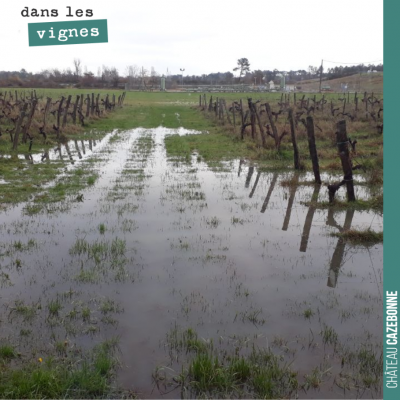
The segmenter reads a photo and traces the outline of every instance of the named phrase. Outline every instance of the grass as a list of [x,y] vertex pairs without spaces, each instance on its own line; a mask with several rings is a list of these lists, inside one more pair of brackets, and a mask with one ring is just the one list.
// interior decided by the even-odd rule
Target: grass
[[102,224],[99,224],[98,229],[99,229],[99,233],[103,235],[105,233],[106,229],[107,229],[105,224],[104,223],[100,223]]
[[5,360],[10,360],[16,357],[16,353],[14,347],[13,347],[10,345],[1,345],[0,348],[0,359]]
[[277,356],[268,349],[261,349],[253,347],[248,355],[243,356],[225,351],[220,353],[213,345],[212,341],[200,341],[196,332],[190,328],[182,332],[175,328],[167,340],[170,346],[178,351],[185,351],[189,358],[187,367],[183,369],[181,374],[173,379],[183,388],[190,393],[190,397],[223,398],[244,398],[248,397],[263,398],[288,398],[296,393],[299,386],[296,373]]
[[[21,350],[19,346],[11,347],[17,357],[0,357],[0,397],[56,398],[61,397],[111,397],[115,381],[114,370],[118,366],[109,351],[101,348],[89,353],[77,350],[73,355],[61,336],[63,328],[69,338],[82,333],[91,335],[94,341],[103,324],[116,324],[111,315],[120,311],[119,305],[111,297],[98,301],[96,309],[70,299],[66,302],[58,298],[43,303],[44,331],[50,336],[55,353],[43,355],[43,362],[37,362],[38,355],[22,354],[21,362],[16,349]],[[170,128],[184,127],[199,130],[200,134],[187,136],[171,135],[165,139],[167,154],[177,167],[184,166],[193,176],[204,167],[196,164],[205,162],[215,168],[232,170],[222,161],[241,158],[254,160],[266,170],[292,168],[292,148],[287,136],[279,152],[275,150],[270,138],[265,149],[247,137],[242,141],[227,127],[196,109],[196,97],[183,93],[128,93],[125,107],[106,117],[90,120],[86,130],[66,131],[66,138],[100,138],[112,129],[150,128],[161,125]],[[201,338],[194,330],[189,329],[171,335],[167,341],[170,351],[180,352],[178,373],[174,382],[180,384],[183,393],[187,388],[198,397],[243,397],[278,398],[296,397],[298,389],[318,389],[325,379],[327,368],[317,368],[307,372],[303,379],[280,354],[274,354],[270,348],[253,346],[232,348],[223,344],[218,346],[210,339]],[[15,156],[25,154],[26,146],[22,145],[16,153],[11,152],[7,137],[0,138],[0,156],[12,154],[13,158],[1,158],[0,178],[10,183],[1,186],[0,202],[11,204],[34,199],[23,208],[27,215],[53,210],[61,204],[89,199],[84,191],[96,183],[98,158],[94,157],[65,172],[68,160],[30,164]],[[118,202],[114,203],[105,204],[109,211],[103,214],[114,212],[118,215],[118,226],[108,226],[94,215],[94,229],[82,232],[70,249],[71,263],[75,270],[64,269],[66,276],[80,283],[75,285],[85,291],[111,270],[117,269],[119,276],[124,275],[123,265],[133,269],[127,257],[135,240],[144,240],[141,235],[127,235],[141,225],[143,216],[137,202]],[[335,359],[343,358],[343,364],[352,375],[352,381],[371,388],[378,383],[379,354],[368,348],[344,351],[334,327],[323,326],[317,340],[328,347],[333,345]],[[359,141],[358,153],[367,169],[367,186],[380,185],[382,165],[381,139],[365,124],[348,124],[351,135]],[[137,185],[147,178],[146,157],[155,145],[155,139],[144,134],[137,142],[130,161],[135,157],[138,164],[124,168],[121,175],[125,180],[134,177],[135,186],[126,187],[123,180],[116,182],[115,191],[136,189],[135,195],[146,191],[146,185]],[[11,317],[33,323],[16,331],[24,341],[30,341],[36,334],[41,305],[18,302],[9,307]],[[191,185],[171,187],[171,192],[166,194],[178,198],[181,212],[188,212],[192,203],[205,203],[207,191],[201,191],[201,183],[195,182]],[[317,135],[317,143],[322,171],[340,172],[340,163],[330,136]],[[240,330],[252,330],[251,323],[261,333],[268,324],[258,306],[236,314],[238,322],[231,322],[236,313],[226,307],[229,323],[241,324]],[[383,196],[376,196],[370,200],[351,203],[336,201],[334,205],[314,202],[319,208],[382,210]],[[243,224],[249,220],[236,217],[221,220],[217,217],[206,217],[202,220],[210,230],[210,240],[219,240],[215,233]],[[8,251],[19,256],[12,265],[23,271],[31,266],[20,253],[37,249],[37,244],[16,240]],[[213,246],[207,244],[200,260],[225,266],[230,260],[228,253],[218,254]],[[299,128],[299,145],[303,163],[310,172],[311,168],[304,132]],[[180,258],[198,250],[198,245],[188,238],[176,246],[181,251]],[[299,317],[309,319],[306,324],[319,323],[311,308],[304,310]],[[54,143],[42,143],[36,139],[33,150],[51,149]],[[124,135],[116,134],[110,141],[115,148],[123,144]],[[65,173],[55,184],[44,191],[43,184],[54,181],[61,171]],[[225,96],[229,100],[246,97],[246,94],[230,94]],[[238,291],[244,302],[251,292],[246,289]],[[123,231],[123,239],[111,236],[117,228]],[[332,126],[332,121],[325,121],[323,127],[328,133]],[[269,100],[276,102],[280,95],[270,94]],[[283,185],[291,187],[297,184],[293,179]],[[137,216],[138,224],[130,218],[134,212]],[[254,100],[265,95],[252,94]],[[42,236],[38,235],[38,243],[42,244]],[[243,211],[250,207],[243,202]],[[252,285],[250,300],[255,292]]]
[[[261,166],[268,169],[285,169],[293,164],[292,147],[288,134],[284,139],[280,150],[276,152],[273,142],[267,139],[267,147],[263,148],[248,137],[243,141],[238,138],[238,133],[233,134],[231,126],[221,124],[211,114],[200,112],[197,106],[199,96],[188,93],[163,93],[127,92],[124,107],[102,117],[94,117],[88,120],[84,129],[77,126],[65,131],[65,138],[74,140],[99,139],[114,129],[125,130],[139,127],[150,128],[162,126],[172,129],[182,127],[199,131],[199,135],[171,135],[164,140],[169,157],[178,157],[190,162],[192,153],[198,152],[197,158],[210,164],[237,158],[255,160]],[[0,177],[8,183],[2,185],[1,203],[18,203],[39,192],[44,183],[53,181],[69,160],[31,163],[17,157],[27,154],[27,145],[22,144],[16,152],[12,152],[9,140],[4,134],[0,139],[0,154],[12,154],[11,158],[3,159],[0,168]],[[367,121],[348,122],[348,131],[352,138],[358,140],[356,160],[365,166],[367,183],[371,185],[381,185],[383,164],[382,147],[382,135],[377,135]],[[334,120],[328,116],[321,116],[318,123],[323,132],[316,131],[321,170],[341,172],[341,166],[332,137],[335,131]],[[70,193],[94,184],[97,178],[93,171],[79,169],[76,177],[68,177],[67,181],[54,188],[37,200],[39,202],[62,201]],[[221,95],[228,103],[249,96],[256,100],[269,101],[275,108],[280,98],[280,93],[225,93]],[[311,171],[311,163],[304,129],[299,124],[298,131],[298,141],[301,158],[306,170]],[[85,89],[36,89],[38,96],[48,96],[53,98],[84,93]],[[33,132],[35,138],[33,152],[51,150],[54,145],[53,138],[43,143],[38,132]],[[31,206],[27,211],[31,214],[39,212],[44,208]],[[99,93],[103,96],[111,91],[90,89],[95,95]],[[324,94],[326,99],[332,98],[337,102],[337,95]],[[284,124],[283,117],[278,120],[278,125]],[[118,141],[118,134],[111,140]],[[370,151],[371,147],[378,151]]]
[[[11,368],[6,365],[1,371],[0,380],[0,398],[18,399],[25,398],[37,399],[62,398],[102,398],[112,396],[122,396],[121,392],[117,394],[111,383],[115,369],[117,365],[114,346],[109,342],[104,342],[82,357],[75,359],[68,353],[64,353],[64,357],[32,360],[26,360],[18,367]],[[60,346],[65,347],[62,342]]]
[[338,233],[333,233],[330,235],[342,238],[347,241],[353,244],[370,244],[368,245],[374,244],[383,243],[383,232],[377,232],[368,228],[369,229],[361,230],[351,229],[344,232]]
[[378,212],[383,212],[383,196],[381,193],[366,200],[359,199],[353,202],[349,202],[335,199],[333,203],[330,203],[326,201],[320,202],[316,201],[312,201],[304,202],[304,205],[314,207],[318,209],[328,209],[330,208],[336,211],[346,210],[351,209],[362,211],[363,210],[374,210]]

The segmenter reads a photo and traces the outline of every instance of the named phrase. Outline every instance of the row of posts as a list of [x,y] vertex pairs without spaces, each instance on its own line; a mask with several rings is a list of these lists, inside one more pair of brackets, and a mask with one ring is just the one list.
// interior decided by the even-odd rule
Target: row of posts
[[[353,181],[352,164],[349,149],[349,140],[347,135],[346,120],[340,120],[337,124],[336,140],[344,176],[341,182],[328,186],[330,203],[332,203],[336,192],[341,186],[346,185],[348,201],[356,201]],[[235,103],[233,103],[231,108],[232,120],[226,104],[226,100],[218,97],[213,105],[212,97],[207,105],[206,93],[199,96],[199,104],[204,110],[208,109],[209,112],[214,111],[217,119],[224,121],[225,114],[228,121],[233,127],[234,133],[236,133],[236,124]],[[256,107],[252,101],[248,99],[249,110],[244,115],[242,100],[237,103],[240,110],[240,115],[242,122],[241,139],[244,139],[244,132],[247,125],[251,126],[253,140],[255,137],[255,132],[256,120],[259,127],[263,147],[265,147],[266,139],[265,133]],[[308,115],[304,121],[307,133],[308,145],[313,171],[315,183],[321,185],[322,183],[315,137],[314,120],[312,116]],[[294,169],[299,170],[302,168],[296,136],[293,109],[289,107],[288,114],[289,124],[294,157]],[[284,134],[278,135],[269,104],[266,102],[265,107],[271,127],[272,132],[267,131],[268,135],[274,138],[277,150],[279,149],[280,142]],[[281,102],[291,101],[288,95],[288,97],[281,95]],[[250,113],[250,123],[246,125],[247,113]],[[354,98],[357,105],[357,93]],[[300,101],[304,101],[304,97]]]

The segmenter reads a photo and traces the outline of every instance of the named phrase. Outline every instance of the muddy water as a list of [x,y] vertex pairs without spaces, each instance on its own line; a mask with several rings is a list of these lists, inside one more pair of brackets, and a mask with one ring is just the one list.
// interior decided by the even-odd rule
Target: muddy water
[[[329,234],[350,228],[382,230],[382,216],[372,212],[351,211],[334,213],[304,205],[314,196],[327,201],[327,190],[309,185],[287,187],[281,184],[293,177],[293,173],[261,172],[251,163],[236,160],[211,169],[194,153],[190,162],[167,157],[164,144],[165,135],[196,133],[158,128],[150,130],[139,129],[111,135],[102,147],[91,149],[100,162],[95,165],[101,177],[94,186],[82,191],[84,202],[77,202],[70,198],[54,212],[29,217],[23,215],[24,204],[1,214],[0,237],[0,273],[1,337],[16,341],[21,327],[31,326],[33,337],[19,343],[21,351],[47,354],[58,341],[68,340],[80,346],[90,346],[110,337],[119,336],[121,368],[117,380],[125,388],[133,389],[143,397],[160,397],[164,393],[154,386],[152,374],[158,365],[178,369],[180,364],[170,358],[166,334],[175,327],[196,329],[200,336],[224,343],[241,338],[262,346],[271,346],[290,361],[301,377],[325,362],[329,362],[331,374],[317,393],[299,393],[302,398],[329,398],[356,397],[351,391],[344,392],[334,384],[334,375],[340,371],[340,363],[331,347],[322,343],[320,332],[325,325],[337,331],[340,342],[350,347],[366,341],[380,344],[382,332],[382,246],[354,247]],[[125,242],[125,253],[112,261],[105,256],[96,263],[87,255],[73,252],[77,241],[112,243],[116,239]],[[15,310],[16,301],[42,306],[27,323]],[[58,318],[48,318],[47,305],[53,299],[61,299],[62,307]],[[357,187],[357,197],[366,198],[370,193],[362,185]],[[79,316],[85,306],[91,309],[91,318],[84,320]],[[116,306],[109,312],[104,312],[102,305],[108,299]],[[73,168],[85,161],[76,150]],[[312,308],[313,316],[307,320],[303,313]],[[164,397],[179,397],[180,392],[168,392]],[[298,179],[313,181],[306,173]],[[142,139],[154,141],[145,147]],[[106,226],[103,234],[99,230],[99,224]],[[326,181],[335,177],[323,176]]]

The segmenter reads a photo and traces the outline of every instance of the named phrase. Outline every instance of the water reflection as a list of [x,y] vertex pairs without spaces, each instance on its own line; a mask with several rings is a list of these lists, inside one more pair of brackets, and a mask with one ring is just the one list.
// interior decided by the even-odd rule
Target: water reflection
[[319,194],[321,186],[322,185],[315,185],[311,200],[311,202],[307,213],[301,237],[300,252],[306,252],[310,234],[313,219],[316,209],[315,203],[318,199]]
[[[320,196],[321,185],[314,185],[312,195],[307,197],[306,201],[310,203],[305,218],[301,235],[300,248],[300,252],[306,252],[307,250],[315,213],[317,209],[317,202]],[[338,274],[343,262],[346,243],[345,239],[339,238],[330,261],[330,267],[328,281],[328,287],[336,287]],[[299,187],[306,187],[299,185],[299,174],[294,174],[290,181],[288,201],[282,228],[283,231],[288,231],[290,220],[295,199]],[[350,229],[354,218],[355,210],[350,209],[346,211],[345,220],[343,226],[339,225],[334,218],[334,210],[331,208],[327,210],[327,216],[326,225],[336,228],[340,233]],[[266,197],[261,208],[261,213],[265,213],[272,196],[274,190],[279,177],[284,175],[274,171]],[[256,177],[249,194],[249,198],[253,198],[257,187],[260,186],[260,181],[267,173],[263,173],[258,170]],[[248,189],[253,175],[255,171],[255,167],[251,165],[248,169],[245,181],[245,188]],[[239,161],[238,177],[240,177],[244,160]],[[364,194],[369,191],[363,188]]]
[[[346,242],[342,237],[339,237],[334,251],[331,259],[329,272],[327,286],[332,288],[336,287],[338,275],[341,267],[343,263],[343,259],[345,250]],[[333,227],[337,228],[341,232],[348,231],[351,227],[355,211],[354,209],[347,209],[344,223],[342,227],[336,222],[333,215],[334,213],[332,209],[328,210],[328,215],[326,224]]]
[[[41,153],[32,153],[30,152],[23,155],[18,155],[18,158],[26,161],[31,164],[57,160],[64,161],[65,156],[73,163],[79,159],[80,160],[91,155],[94,147],[98,144],[107,142],[110,134],[98,141],[90,139],[88,140],[72,140],[64,144],[60,143],[51,151],[45,150]],[[11,155],[2,155],[1,158],[11,158]]]
[[267,208],[273,191],[275,187],[276,182],[278,177],[278,172],[274,172],[273,175],[272,179],[268,192],[261,209],[261,213],[264,213]]
[[245,183],[245,188],[249,188],[250,183],[252,176],[254,172],[254,166],[251,166],[248,168],[248,172]]
[[256,189],[258,182],[260,178],[261,173],[262,172],[258,171],[255,182],[249,196],[249,198],[252,198]]
[[282,230],[287,231],[289,224],[290,219],[295,196],[298,186],[298,181],[299,179],[298,174],[295,174],[293,183],[290,187],[289,192],[289,198],[287,207],[285,217],[282,228]]

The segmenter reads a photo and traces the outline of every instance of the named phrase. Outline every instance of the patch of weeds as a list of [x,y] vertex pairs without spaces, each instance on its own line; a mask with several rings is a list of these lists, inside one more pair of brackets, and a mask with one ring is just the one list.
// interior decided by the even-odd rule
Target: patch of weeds
[[101,241],[97,240],[91,244],[84,239],[77,239],[74,245],[70,250],[70,255],[85,256],[91,260],[98,266],[103,262],[108,261],[111,265],[113,267],[119,266],[125,262],[126,241],[118,238],[114,238],[111,243],[108,241]]
[[242,321],[243,322],[249,321],[253,323],[255,325],[264,325],[266,321],[262,316],[262,308],[258,310],[247,311],[241,312],[236,314],[234,321],[239,317]]
[[313,310],[310,308],[307,309],[303,311],[303,315],[306,319],[310,319],[314,314]]
[[18,399],[25,398],[124,398],[133,396],[116,389],[112,384],[112,380],[117,364],[114,354],[116,349],[107,342],[98,345],[91,351],[81,356],[79,362],[65,351],[65,343],[59,342],[56,347],[59,351],[63,350],[62,357],[41,359],[37,361],[2,369],[0,384],[0,398]]
[[121,312],[121,311],[120,307],[116,304],[114,300],[108,299],[106,299],[102,301],[100,308],[101,313],[105,314],[113,312],[117,313]]
[[106,225],[104,223],[100,223],[98,227],[99,231],[100,234],[104,234],[106,230]]
[[215,216],[214,217],[208,218],[205,219],[205,221],[208,226],[212,228],[217,228],[221,221]]
[[62,309],[62,305],[60,301],[57,299],[55,300],[50,300],[49,304],[48,302],[48,307],[49,315],[52,316],[57,316],[59,315],[59,311]]
[[0,359],[7,360],[9,360],[16,357],[16,353],[14,347],[11,346],[11,345],[3,344],[5,345],[0,345]]
[[206,351],[209,345],[203,340],[199,338],[197,332],[191,328],[181,331],[176,327],[167,335],[167,343],[170,348],[176,351],[185,351],[186,353],[191,352]]
[[329,367],[327,370],[323,371],[319,368],[317,367],[312,370],[310,374],[306,374],[305,377],[305,381],[303,385],[302,385],[305,390],[307,390],[311,388],[316,389],[320,387],[323,382],[323,378],[329,371]]
[[[185,351],[188,358],[188,365],[187,370],[182,368],[182,373],[172,378],[170,384],[181,386],[182,390],[189,391],[190,398],[289,398],[296,397],[298,385],[297,374],[282,362],[281,358],[275,355],[268,349],[260,349],[253,347],[248,355],[237,355],[238,349],[219,351],[213,347],[211,340],[199,342],[197,334],[194,330],[190,329],[180,333],[176,327],[168,337],[167,341],[172,344],[172,348],[179,352]],[[156,380],[158,376],[163,380],[168,379],[167,374],[161,375],[159,369],[157,374],[153,374]]]
[[98,282],[99,278],[97,271],[93,268],[92,268],[88,270],[81,269],[79,273],[79,274],[76,275],[74,279],[79,282],[84,283],[94,283]]
[[372,344],[365,344],[354,350],[344,349],[342,353],[342,366],[345,372],[350,367],[351,376],[354,385],[364,387],[371,389],[372,388],[376,389],[380,388],[382,383],[383,359],[383,353],[382,348],[375,350]]
[[321,334],[324,344],[330,344],[335,346],[337,344],[338,340],[338,336],[336,332],[332,327],[328,327],[327,325],[324,325]]
[[91,312],[90,308],[86,307],[83,307],[81,311],[81,315],[83,320],[85,321],[89,321],[90,320]]
[[25,320],[29,320],[33,319],[36,315],[38,309],[42,309],[40,303],[36,304],[29,305],[25,304],[22,300],[16,300],[14,306],[11,307],[11,312],[15,312],[16,314],[21,315],[24,319]]
[[96,181],[98,176],[96,175],[92,175],[90,176],[89,176],[87,180],[87,184],[90,186],[95,184]]
[[358,210],[374,210],[380,212],[383,210],[383,195],[380,194],[367,200],[357,200],[352,202],[342,201],[336,199],[333,203],[325,202],[320,202],[316,201],[306,202],[302,203],[308,206],[312,206],[318,209],[331,209],[340,211],[341,210],[353,209]]
[[231,223],[234,225],[238,224],[243,225],[244,221],[243,219],[236,217],[232,217],[231,219]]
[[342,238],[347,241],[355,245],[360,244],[364,244],[371,245],[383,242],[383,232],[376,232],[368,228],[369,229],[361,230],[351,229],[344,232],[338,233],[333,233],[330,235]]

